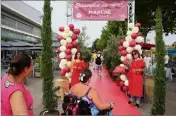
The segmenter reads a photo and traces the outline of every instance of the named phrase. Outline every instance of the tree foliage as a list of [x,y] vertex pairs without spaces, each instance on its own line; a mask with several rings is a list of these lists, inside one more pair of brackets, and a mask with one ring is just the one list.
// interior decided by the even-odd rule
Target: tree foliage
[[169,33],[176,33],[176,1],[174,0],[135,0],[135,18],[136,22],[140,22],[142,25],[142,26],[141,30],[144,36],[145,37],[146,37],[148,32],[152,30],[154,30],[155,26],[155,15],[156,9],[159,5],[159,7],[164,10],[162,10],[162,20],[163,30],[166,35]]
[[156,37],[155,41],[156,47],[156,51],[155,55],[157,64],[156,63],[156,68],[154,72],[153,79],[154,77],[154,92],[152,108],[152,114],[155,115],[164,115],[165,111],[165,105],[166,89],[166,74],[164,69],[165,67],[164,61],[165,63],[164,57],[166,52],[165,45],[163,38],[163,34],[162,19],[162,13],[160,8],[158,7],[156,14],[156,27],[155,25]]
[[119,37],[113,36],[111,36],[111,41],[108,41],[107,48],[106,47],[105,51],[103,55],[104,59],[104,64],[106,65],[107,69],[114,69],[117,65],[121,63],[120,59],[120,55],[117,50],[117,47],[120,45],[119,40],[123,38],[123,36],[117,36]]
[[44,10],[43,8],[44,13],[42,27],[41,32],[41,36],[43,47],[42,45],[41,62],[41,77],[43,77],[43,89],[42,87],[43,95],[43,101],[44,109],[48,110],[49,111],[53,111],[57,106],[57,98],[56,100],[55,95],[53,89],[53,80],[54,76],[53,76],[52,59],[53,54],[52,45],[52,37],[51,20],[51,13],[50,0],[45,0],[44,3]]
[[88,44],[86,44],[86,41],[90,39],[91,38],[87,35],[86,30],[87,29],[84,25],[84,28],[83,26],[80,34],[78,38],[78,44],[81,52],[84,58],[86,58],[90,56],[91,52],[88,48],[87,49]]

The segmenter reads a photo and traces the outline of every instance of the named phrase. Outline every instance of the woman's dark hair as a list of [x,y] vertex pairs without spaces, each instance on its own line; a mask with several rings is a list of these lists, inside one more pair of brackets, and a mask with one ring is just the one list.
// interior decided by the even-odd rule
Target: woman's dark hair
[[86,83],[91,77],[92,76],[92,72],[88,69],[84,69],[81,74],[80,79],[80,80],[82,83]]
[[77,51],[74,58],[76,61],[78,53],[81,53],[80,54],[80,60],[82,60],[82,56],[81,52],[78,51],[78,52]]
[[18,55],[17,55],[13,58],[12,59],[10,63],[10,67],[9,68],[8,73],[14,76],[18,76],[21,72],[22,74],[22,71],[26,68],[24,67],[28,67],[28,69],[31,65],[32,60],[30,56],[26,54],[20,54]]
[[132,53],[132,57],[134,60],[134,54],[137,54],[140,59],[140,54],[138,50],[134,50]]

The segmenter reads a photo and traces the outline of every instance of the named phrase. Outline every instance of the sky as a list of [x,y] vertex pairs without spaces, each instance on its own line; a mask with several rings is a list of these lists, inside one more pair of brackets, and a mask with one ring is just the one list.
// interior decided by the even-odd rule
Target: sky
[[[93,41],[97,38],[100,38],[101,32],[103,27],[106,25],[107,21],[80,21],[72,20],[72,22],[69,22],[75,25],[75,27],[81,29],[82,26],[86,26],[87,27],[87,31],[86,31],[88,36],[90,36],[90,39],[85,42],[89,45],[87,46],[92,46]],[[59,32],[58,30],[60,26],[67,26],[66,8],[66,1],[52,1],[51,4],[52,8],[53,6],[52,15],[52,30],[57,33]],[[24,2],[29,5],[33,7],[39,11],[43,13],[43,1],[26,1],[26,0],[22,2]],[[176,35],[171,35],[171,34],[168,36],[163,36],[164,40],[166,45],[170,45],[174,42],[176,41]],[[147,39],[151,40],[149,41],[154,44],[155,42],[154,38],[155,36],[155,32],[153,31],[149,33],[148,32]]]

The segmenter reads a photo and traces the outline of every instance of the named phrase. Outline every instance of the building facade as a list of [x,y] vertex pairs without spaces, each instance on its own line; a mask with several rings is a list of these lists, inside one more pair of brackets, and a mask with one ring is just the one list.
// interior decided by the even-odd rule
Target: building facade
[[[1,58],[4,59],[8,59],[7,56],[10,55],[9,57],[10,57],[20,51],[41,51],[41,45],[42,47],[41,40],[41,36],[42,18],[43,14],[37,10],[32,7],[21,1],[1,1]],[[59,46],[59,41],[58,43],[57,38],[58,34],[53,32],[52,35],[53,45],[54,49]]]

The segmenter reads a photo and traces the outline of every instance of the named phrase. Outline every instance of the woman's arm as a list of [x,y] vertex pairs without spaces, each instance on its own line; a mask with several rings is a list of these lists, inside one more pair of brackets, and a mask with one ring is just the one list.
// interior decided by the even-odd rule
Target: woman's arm
[[97,90],[92,89],[90,93],[92,93],[90,95],[92,100],[96,107],[100,110],[110,109],[111,108],[111,104],[109,103],[103,103],[100,98],[97,92],[95,91]]
[[10,98],[10,102],[13,114],[14,115],[28,115],[28,111],[24,97],[23,92],[19,90],[17,91],[16,91],[12,94]]

